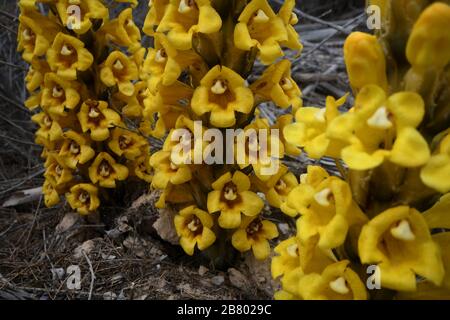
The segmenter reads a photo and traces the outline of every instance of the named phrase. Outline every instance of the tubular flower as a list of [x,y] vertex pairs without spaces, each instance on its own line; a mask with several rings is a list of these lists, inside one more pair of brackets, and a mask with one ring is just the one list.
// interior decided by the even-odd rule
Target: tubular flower
[[95,151],[91,147],[87,139],[73,130],[70,130],[63,133],[64,138],[65,138],[58,155],[64,164],[71,169],[75,169],[79,164],[85,164],[95,156]]
[[425,164],[430,157],[430,153],[427,142],[416,129],[424,117],[424,102],[419,94],[411,92],[399,92],[387,98],[385,93],[380,87],[373,85],[368,85],[361,90],[356,99],[355,106],[352,111],[337,117],[330,123],[327,129],[327,136],[332,139],[337,139],[350,144],[342,149],[341,154],[342,158],[349,167],[354,170],[368,170],[381,165],[386,158],[398,165],[405,167],[417,167]]
[[407,206],[400,206],[383,211],[362,228],[358,243],[358,249],[360,257],[362,263],[369,264],[376,263],[380,269],[382,287],[402,291],[416,291],[416,274],[440,286],[444,276],[444,270],[438,245],[433,241],[425,219],[418,211]]
[[284,129],[292,123],[293,117],[292,115],[288,114],[286,114],[278,117],[276,122],[272,127],[271,125],[271,129],[278,129],[279,131],[279,137],[284,146],[285,151],[286,155],[297,156],[301,154],[301,150],[294,144],[287,141],[286,137],[284,134]]
[[448,218],[448,213],[450,209],[450,194],[445,194],[435,203],[433,207],[424,212],[423,215],[426,221],[429,228],[432,229],[444,228],[445,229],[450,229],[450,221]]
[[62,187],[73,179],[72,171],[66,166],[60,157],[55,154],[50,154],[45,164],[46,170],[44,174],[45,178],[51,182],[53,186],[58,187]]
[[420,15],[413,28],[407,44],[406,53],[407,59],[413,67],[420,68],[434,67],[439,69],[445,67],[450,61],[450,34],[447,32],[450,27],[450,5],[440,2],[436,2],[427,7]]
[[22,56],[25,61],[32,63],[33,59],[40,57],[45,55],[53,39],[58,32],[58,26],[49,19],[33,12],[27,15],[21,14],[19,18],[20,23],[18,29],[18,51],[23,52]]
[[274,248],[274,252],[278,255],[272,258],[271,265],[271,274],[274,279],[289,273],[300,267],[300,259],[299,252],[301,245],[300,240],[296,237],[291,237],[281,242]]
[[380,44],[375,36],[361,32],[352,32],[347,38],[344,44],[344,58],[350,83],[354,93],[357,94],[364,86],[372,84],[381,87],[386,93],[388,90],[388,85],[386,71],[386,64],[384,52]]
[[328,124],[337,117],[339,116],[339,112],[338,108],[346,102],[347,95],[337,100],[330,96],[326,97],[326,108],[305,107],[298,109],[295,115],[296,122],[285,126],[283,130],[283,134],[287,142],[293,145],[304,148],[309,157],[316,159],[326,156],[336,158],[340,157],[341,150],[346,144],[338,140],[328,138],[326,132]]
[[28,72],[25,78],[26,87],[28,91],[29,92],[33,92],[39,88],[43,83],[44,81],[44,77],[46,73],[50,72],[50,68],[48,64],[45,60],[38,59],[34,59],[31,64],[29,68]]
[[149,0],[148,4],[149,10],[146,16],[143,27],[143,32],[150,36],[155,36],[155,30],[157,26],[161,21],[166,11],[166,8],[170,1],[171,0]]
[[104,101],[97,101],[89,99],[83,103],[77,116],[83,132],[85,133],[89,131],[91,139],[95,141],[103,141],[107,139],[110,135],[109,128],[113,127],[120,124],[121,120],[120,115],[116,112],[109,108],[108,109],[108,104]]
[[254,216],[250,217],[246,216],[242,220],[240,227],[232,235],[232,246],[241,252],[245,252],[251,249],[256,259],[263,260],[267,258],[270,254],[270,245],[268,240],[278,237],[278,231],[275,224],[267,220],[263,220],[258,216]]
[[101,30],[106,35],[106,39],[108,39],[120,46],[127,47],[130,52],[134,52],[138,51],[142,47],[140,42],[141,38],[140,30],[133,21],[132,11],[131,7],[122,11],[117,18],[112,20],[104,25]]
[[91,184],[85,183],[81,183],[71,187],[70,192],[66,194],[66,198],[68,202],[72,209],[77,210],[78,213],[82,215],[86,215],[95,211],[99,207],[100,203],[98,196],[98,188]]
[[47,111],[52,114],[55,114],[59,116],[64,116],[67,114],[66,110],[72,110],[76,108],[80,100],[79,92],[80,88],[79,83],[74,81],[68,81],[61,78],[56,73],[46,73],[44,80],[44,86],[42,91],[41,106]]
[[145,181],[149,183],[151,183],[153,178],[153,170],[151,166],[150,165],[150,158],[149,156],[144,154],[136,158],[132,163],[132,172],[140,179]]
[[257,96],[261,96],[265,99],[272,101],[278,106],[284,109],[291,106],[294,112],[302,106],[302,100],[301,98],[302,94],[297,84],[291,75],[291,62],[288,60],[281,60],[281,61],[268,67],[260,78],[251,85],[250,88]]
[[98,183],[101,187],[108,188],[116,188],[116,180],[125,180],[128,176],[128,168],[125,166],[117,163],[111,155],[105,152],[100,152],[97,156],[89,168],[89,176],[91,180],[94,184]]
[[286,0],[280,9],[278,15],[283,21],[287,31],[288,40],[280,43],[282,45],[291,49],[296,50],[300,53],[303,48],[303,46],[300,41],[298,34],[294,27],[298,22],[298,17],[293,11],[296,5],[295,0]]
[[165,86],[171,85],[177,81],[183,70],[199,60],[199,56],[192,51],[186,51],[180,52],[170,43],[165,35],[159,33],[154,35],[154,48],[150,48],[143,65],[142,72],[149,74],[148,84],[151,91],[155,93],[160,82]]
[[39,144],[38,140],[44,140],[55,141],[61,139],[63,134],[62,129],[58,122],[52,119],[52,117],[45,112],[41,112],[32,116],[32,121],[39,125],[40,128],[37,131],[35,135],[37,140],[36,142]]
[[234,42],[236,47],[241,50],[248,51],[255,47],[259,49],[259,58],[263,64],[270,64],[276,59],[283,56],[283,52],[279,44],[288,42],[288,35],[282,19],[275,14],[266,0],[252,0],[245,8],[238,19],[238,23],[235,28],[234,33]]
[[196,33],[212,34],[217,32],[221,29],[222,23],[220,16],[211,5],[211,0],[170,0],[165,10],[165,12],[156,31],[159,32],[167,32],[168,39],[177,50],[188,50],[192,48],[192,36]]
[[267,181],[275,173],[280,165],[280,161],[284,156],[284,147],[280,140],[277,132],[273,132],[270,128],[267,119],[263,118],[257,118],[256,120],[244,128],[243,132],[236,137],[235,150],[235,159],[240,168],[243,169],[251,165],[257,178],[263,181]]
[[186,253],[191,256],[193,255],[196,244],[198,249],[202,251],[211,246],[216,241],[216,237],[213,231],[211,230],[213,226],[213,220],[208,212],[201,210],[194,206],[190,206],[181,210],[178,215],[175,216],[174,221],[175,228],[177,233],[180,238],[180,244]]
[[233,175],[228,171],[212,184],[213,191],[208,194],[207,203],[208,211],[211,213],[221,212],[218,220],[219,226],[225,229],[231,229],[239,227],[241,224],[241,212],[246,216],[253,217],[260,213],[264,205],[263,201],[254,193],[250,191],[250,180],[247,175],[237,170]]
[[57,73],[57,75],[66,80],[77,80],[77,71],[86,71],[93,64],[93,56],[88,50],[84,48],[84,43],[76,38],[63,33],[58,33],[54,40],[52,45],[47,52],[47,56],[48,62],[52,70]]
[[134,84],[134,91],[132,95],[128,96],[120,92],[118,92],[114,97],[127,104],[125,104],[120,112],[126,117],[133,118],[138,118],[142,117],[142,114],[145,107],[144,100],[149,97],[150,93],[148,89],[145,81],[141,81]]
[[145,119],[143,123],[142,131],[157,138],[163,138],[167,131],[175,127],[176,122],[180,115],[185,114],[187,115],[187,104],[193,93],[193,89],[185,84],[178,81],[172,85],[168,86],[159,85],[156,94],[149,93],[148,97],[144,101],[145,108],[143,114]]
[[56,7],[59,16],[64,26],[72,30],[77,34],[84,34],[90,30],[93,25],[92,20],[102,20],[104,21],[108,19],[109,15],[108,9],[102,4],[102,1],[96,0],[61,0],[56,2]]
[[348,184],[336,177],[328,177],[315,186],[302,183],[291,191],[288,197],[288,206],[297,210],[302,215],[297,221],[297,227],[298,237],[303,241],[316,235],[320,235],[318,246],[323,249],[330,249],[338,247],[344,243],[348,231],[351,226],[365,223],[367,219],[356,203],[352,200],[352,196],[350,188]]
[[160,209],[166,207],[166,201],[174,204],[180,204],[191,203],[195,200],[192,195],[192,190],[188,184],[172,185],[174,184],[169,183],[165,189],[163,190],[159,200],[155,203],[155,207]]
[[59,193],[48,179],[45,179],[43,186],[43,190],[44,200],[46,207],[52,207],[59,203],[60,201]]
[[238,74],[226,67],[217,65],[208,72],[201,81],[199,87],[197,87],[192,98],[191,105],[194,112],[198,115],[202,115],[209,112],[210,114],[210,121],[213,126],[223,128],[235,125],[236,121],[235,111],[247,114],[252,110],[254,101],[252,91],[245,86],[245,80]]
[[120,51],[115,51],[110,53],[108,57],[101,67],[100,77],[102,81],[106,86],[111,87],[117,85],[120,92],[127,96],[132,96],[135,89],[132,80],[136,80],[139,78],[138,69],[134,61]]
[[364,285],[357,273],[350,268],[348,259],[343,261],[337,262],[326,267],[321,274],[316,273],[308,274],[300,278],[298,286],[299,295],[306,300],[367,300],[367,293]]
[[431,157],[427,164],[421,169],[421,178],[424,184],[442,193],[450,191],[450,133],[443,138],[438,147],[436,151]]
[[124,156],[126,159],[133,160],[139,156],[143,153],[144,149],[148,144],[145,138],[131,131],[116,127],[112,132],[111,139],[108,144],[110,150],[119,156]]
[[169,183],[176,185],[182,184],[191,180],[192,178],[192,174],[190,169],[187,165],[181,164],[176,164],[171,160],[171,151],[165,151],[161,150],[152,155],[150,159],[150,165],[154,168],[155,172],[154,176],[152,180],[152,186],[158,189],[165,189]]
[[290,214],[294,216],[298,213],[286,205],[287,198],[291,190],[293,190],[298,184],[297,179],[293,173],[289,171],[287,167],[283,165],[281,165],[277,173],[269,178],[267,181],[262,181],[256,178],[255,183],[259,190],[264,193],[269,204],[270,205],[276,208],[281,208],[282,211],[289,215]]

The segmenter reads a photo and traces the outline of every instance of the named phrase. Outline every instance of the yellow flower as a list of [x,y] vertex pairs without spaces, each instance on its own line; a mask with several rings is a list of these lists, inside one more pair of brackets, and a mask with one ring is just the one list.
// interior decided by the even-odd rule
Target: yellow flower
[[199,61],[199,56],[191,50],[181,52],[177,51],[164,34],[154,34],[154,48],[149,49],[143,65],[142,72],[149,75],[148,78],[148,86],[154,94],[157,90],[159,83],[161,83],[165,86],[169,86],[176,82],[184,69],[198,61]]
[[162,19],[166,11],[166,8],[170,1],[168,0],[150,0],[148,4],[149,4],[149,10],[144,21],[143,32],[148,35],[151,36],[155,35],[155,29]]
[[450,61],[450,35],[448,31],[450,28],[450,5],[440,2],[436,2],[427,7],[421,14],[415,24],[411,32],[407,45],[406,52],[406,56],[408,60],[413,67],[421,68],[434,67],[439,69],[445,67]]
[[221,29],[222,23],[220,16],[211,5],[211,0],[170,0],[168,5],[156,31],[165,33],[166,31],[169,40],[177,50],[189,50],[192,46],[192,36],[197,33],[211,34],[217,32]]
[[283,21],[287,31],[288,40],[280,43],[280,44],[293,50],[297,50],[299,55],[303,48],[303,46],[301,43],[297,32],[294,27],[298,22],[298,17],[293,11],[296,5],[295,0],[285,0],[283,5],[278,13],[278,15]]
[[42,91],[37,91],[33,93],[25,100],[24,104],[30,111],[35,109],[41,106],[42,95]]
[[132,80],[137,80],[139,76],[137,67],[136,63],[123,53],[119,51],[112,51],[109,55],[105,62],[101,65],[100,77],[102,81],[106,86],[111,87],[117,85],[120,92],[127,96],[132,96],[135,89]]
[[45,179],[43,186],[44,201],[46,206],[47,207],[51,207],[56,205],[60,200],[59,193],[48,179]]
[[[52,117],[45,112],[41,112],[32,116],[32,121],[39,125],[40,128],[35,132],[37,141],[38,139],[54,141],[61,139],[63,134],[62,129],[58,122],[52,119]],[[36,143],[40,144],[39,142]]]
[[58,32],[59,28],[54,22],[40,14],[34,11],[32,12],[28,12],[27,15],[21,14],[19,16],[18,39],[17,37],[18,45],[18,51],[23,52],[22,57],[27,62],[32,63],[33,59],[44,56],[49,48],[53,39]]
[[382,287],[402,291],[416,291],[416,274],[440,286],[444,276],[444,270],[439,248],[432,239],[425,218],[416,210],[403,205],[383,211],[362,228],[358,243],[358,249],[361,262],[365,264],[377,264],[380,269]]
[[64,80],[54,73],[46,73],[44,79],[44,86],[42,91],[41,106],[47,111],[52,114],[63,116],[67,115],[66,109],[72,110],[76,108],[80,100],[80,96],[78,92],[80,91],[80,86],[78,82]]
[[175,164],[172,160],[170,151],[165,151],[161,150],[152,155],[150,159],[150,165],[154,168],[155,172],[154,176],[152,180],[152,186],[159,189],[165,189],[169,183],[176,185],[182,184],[191,180],[192,178],[192,174],[190,169],[187,165],[181,164]]
[[72,169],[76,168],[78,164],[85,164],[95,156],[95,151],[91,147],[88,140],[84,137],[75,131],[71,130],[64,132],[63,137],[65,138],[58,155],[61,159],[65,165]]
[[117,163],[111,155],[105,152],[100,152],[95,159],[89,168],[89,176],[91,180],[94,184],[98,183],[101,187],[108,188],[116,188],[116,180],[120,181],[125,180],[128,176],[128,168],[125,166]]
[[166,207],[166,202],[177,204],[191,203],[195,200],[192,195],[192,190],[188,183],[183,184],[175,185],[168,183],[166,188],[163,191],[159,199],[155,204],[155,207],[160,209]]
[[292,123],[293,117],[293,116],[289,114],[285,114],[278,117],[275,124],[270,128],[273,129],[278,129],[279,131],[279,137],[281,142],[283,143],[285,151],[286,154],[292,156],[297,156],[301,154],[301,150],[294,144],[287,141],[286,137],[284,134],[284,129]]
[[262,181],[257,178],[254,179],[254,182],[260,191],[264,193],[269,204],[270,205],[276,208],[281,208],[282,211],[289,215],[290,213],[295,215],[297,214],[295,210],[292,211],[285,203],[289,194],[291,190],[295,188],[298,184],[297,178],[295,176],[285,165],[281,165],[277,173],[273,175],[266,181]]
[[82,215],[86,215],[95,211],[99,207],[100,203],[98,196],[98,189],[95,185],[85,183],[81,183],[73,186],[70,190],[70,192],[66,194],[66,198],[68,202],[72,209],[76,209],[78,213]]
[[351,226],[365,223],[367,219],[356,203],[352,199],[352,194],[349,185],[337,177],[329,177],[314,185],[306,183],[302,183],[291,191],[288,197],[288,206],[294,209],[302,215],[297,221],[297,233],[299,238],[304,241],[318,234],[320,238],[318,246],[323,249],[330,249],[335,248],[343,244],[346,238],[348,230]]
[[145,154],[143,154],[135,159],[132,163],[132,172],[140,179],[145,181],[149,183],[151,183],[153,178],[153,170],[151,166],[150,165],[150,159],[149,155]]
[[128,96],[120,92],[116,92],[118,93],[113,96],[122,102],[126,103],[122,108],[121,112],[125,117],[134,118],[138,118],[142,117],[142,114],[145,106],[144,101],[149,95],[149,91],[147,85],[145,81],[141,81],[134,84],[134,91],[132,95]]
[[143,153],[144,149],[148,144],[145,138],[131,131],[117,127],[112,130],[111,140],[107,143],[111,151],[112,151],[119,156],[124,156],[126,159],[133,160],[139,156]]
[[327,136],[332,139],[336,139],[349,144],[341,150],[341,157],[352,170],[366,170],[374,168],[382,164],[385,159],[404,167],[417,167],[425,164],[430,157],[428,144],[416,128],[422,121],[425,111],[424,102],[419,94],[412,92],[399,92],[387,98],[383,89],[374,85],[368,85],[361,90],[356,98],[355,105],[351,112],[340,115],[330,122],[327,129]]
[[141,48],[141,36],[139,27],[134,23],[131,8],[127,8],[121,12],[117,18],[112,20],[104,25],[101,30],[106,36],[106,39],[108,39],[120,46],[127,47],[130,52],[135,52]]
[[164,86],[160,84],[156,93],[154,94],[150,93],[144,101],[145,108],[143,114],[145,119],[143,123],[142,131],[157,138],[163,138],[169,129],[173,129],[179,116],[183,114],[187,115],[187,106],[194,90],[189,86],[177,80],[175,83],[169,86]]
[[267,258],[270,254],[270,245],[268,240],[278,237],[278,231],[275,224],[267,220],[263,220],[257,216],[248,217],[246,215],[242,220],[240,227],[232,235],[232,246],[241,252],[245,252],[251,249],[256,259],[263,260]]
[[281,242],[274,248],[274,252],[278,255],[272,258],[271,265],[271,270],[272,278],[275,279],[288,273],[300,267],[300,259],[299,252],[301,245],[300,240],[296,237],[291,237]]
[[180,211],[178,215],[175,216],[174,221],[176,231],[180,239],[180,244],[186,253],[191,256],[193,255],[196,244],[199,250],[203,251],[212,245],[216,239],[215,233],[211,230],[213,226],[213,220],[209,213],[199,209],[194,206],[189,206]]
[[321,274],[315,273],[308,274],[300,278],[298,286],[299,295],[306,300],[367,300],[367,292],[363,283],[356,272],[349,267],[349,260],[344,260],[333,264],[326,267]]
[[328,124],[340,114],[338,108],[346,102],[347,95],[337,100],[330,96],[326,97],[326,104],[325,108],[306,107],[299,108],[295,114],[296,122],[285,126],[283,130],[283,134],[287,142],[293,145],[304,148],[309,157],[316,159],[327,156],[339,159],[341,150],[345,143],[338,140],[328,138],[326,132]]
[[84,48],[84,43],[79,39],[63,33],[58,33],[55,38],[52,45],[48,50],[47,55],[48,62],[52,70],[57,73],[57,75],[66,80],[77,80],[77,71],[86,71],[93,64],[93,56],[88,50]]
[[196,88],[191,103],[192,110],[198,115],[202,115],[209,112],[210,114],[210,121],[212,125],[221,128],[233,126],[236,122],[235,111],[247,114],[252,110],[254,101],[252,91],[245,86],[245,80],[238,74],[232,70],[224,66],[217,65],[208,72],[201,81],[200,86]]
[[388,85],[386,71],[386,63],[383,50],[376,37],[367,33],[359,32],[352,32],[347,38],[344,44],[344,57],[350,84],[355,94],[356,94],[365,86],[371,84],[381,87],[384,91],[388,92]]
[[[108,19],[109,15],[108,9],[103,5],[102,1],[96,0],[58,0],[55,5],[60,19],[65,27],[69,27],[77,34],[84,34],[90,30],[93,24],[91,20],[102,20],[104,21]],[[73,8],[77,8],[77,10],[72,11]]]
[[95,141],[103,141],[107,139],[110,135],[109,128],[119,125],[121,121],[119,114],[108,107],[108,104],[104,101],[97,101],[89,99],[82,104],[80,111],[77,116],[82,129],[83,133],[90,131],[90,137]]
[[422,168],[421,173],[421,178],[424,184],[442,193],[450,191],[450,134],[447,134],[442,140],[439,145],[435,153],[431,157],[427,164]]
[[450,229],[450,221],[449,217],[450,205],[450,194],[445,194],[435,203],[433,207],[424,212],[423,215],[426,221],[429,228],[432,229],[440,229],[444,228],[446,229]]
[[[245,127],[241,136],[237,136],[235,144],[235,150],[234,155],[237,163],[242,170],[250,165],[251,165],[257,178],[263,181],[267,181],[274,174],[273,170],[280,166],[280,161],[284,156],[284,147],[277,134],[271,131],[267,119],[263,118],[258,118],[253,122]],[[243,156],[241,156],[239,150],[244,150],[245,152]]]
[[50,68],[47,62],[47,61],[39,59],[33,59],[30,66],[27,74],[25,78],[26,87],[29,93],[33,92],[39,88],[42,85],[44,81],[44,77],[46,73],[50,72]]
[[44,174],[44,177],[51,182],[54,187],[62,187],[73,179],[72,171],[67,167],[59,156],[55,154],[49,154],[49,155],[45,164],[46,170]]
[[218,220],[219,226],[225,229],[231,229],[239,227],[241,224],[241,212],[246,216],[252,217],[258,215],[261,211],[265,203],[254,193],[250,191],[250,180],[247,175],[237,170],[233,175],[229,171],[223,175],[212,184],[213,191],[208,194],[207,203],[208,211],[211,213],[221,212]]
[[250,86],[251,90],[258,96],[260,96],[267,100],[272,101],[278,106],[284,109],[291,106],[294,112],[302,106],[302,100],[301,98],[302,94],[297,84],[291,75],[291,62],[288,60],[281,60],[279,63],[273,64],[266,69],[261,77]]
[[288,42],[288,35],[283,20],[275,14],[266,0],[252,0],[244,9],[238,19],[234,32],[234,42],[236,47],[241,50],[248,51],[255,47],[259,48],[259,57],[262,63],[266,65],[271,64],[276,59],[283,56],[283,52],[279,44]]

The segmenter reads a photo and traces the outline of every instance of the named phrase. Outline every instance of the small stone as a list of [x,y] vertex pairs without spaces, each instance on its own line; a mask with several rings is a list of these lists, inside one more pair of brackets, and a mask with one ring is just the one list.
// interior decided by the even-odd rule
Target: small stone
[[114,292],[105,292],[103,295],[103,299],[106,300],[116,300],[117,296]]
[[218,286],[224,283],[225,280],[223,276],[216,276],[212,278],[211,277],[211,281],[214,285]]
[[230,281],[233,286],[239,289],[246,289],[249,287],[249,283],[246,276],[243,274],[238,270],[234,268],[229,268],[228,271]]
[[202,265],[201,265],[198,270],[198,274],[201,276],[205,275],[209,270],[209,269]]

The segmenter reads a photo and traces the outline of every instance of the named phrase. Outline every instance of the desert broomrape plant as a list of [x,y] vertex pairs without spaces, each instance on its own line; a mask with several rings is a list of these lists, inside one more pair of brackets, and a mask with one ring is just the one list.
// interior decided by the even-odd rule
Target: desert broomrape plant
[[[136,0],[118,0],[114,10],[103,0],[65,0],[45,1],[21,0],[17,48],[31,66],[25,80],[29,95],[25,103],[37,125],[35,141],[42,146],[45,169],[42,193],[47,207],[57,205],[65,197],[69,206],[83,216],[102,211],[102,207],[125,200],[115,198],[139,179],[159,196],[154,206],[176,211],[170,218],[182,248],[188,255],[200,254],[227,266],[235,262],[228,256],[249,255],[263,261],[271,256],[271,245],[275,247],[271,265],[272,276],[282,285],[275,299],[382,299],[416,297],[425,298],[448,294],[450,290],[449,224],[449,120],[450,6],[444,2],[410,0],[416,10],[406,10],[404,1],[367,1],[381,6],[382,26],[374,35],[358,32],[350,34],[342,49],[354,100],[343,97],[325,97],[325,107],[303,106],[302,94],[283,49],[288,48],[300,54],[302,46],[295,28],[298,21],[294,0],[283,1],[277,13],[266,0],[152,0],[142,26],[134,19]],[[317,161],[325,157],[334,160],[339,173],[330,173],[317,165],[305,166],[295,157],[284,163],[285,155],[296,157],[301,154]],[[279,219],[296,219],[297,231],[277,244]],[[379,280],[374,289],[366,283],[369,266],[378,271]],[[265,118],[265,103],[273,103],[278,109],[276,120]],[[257,61],[264,65],[264,72],[255,79],[248,76]],[[81,11],[80,21],[68,8],[74,6]],[[152,40],[144,42],[140,28]],[[304,173],[296,176],[293,166]],[[230,141],[223,137],[232,132]]]

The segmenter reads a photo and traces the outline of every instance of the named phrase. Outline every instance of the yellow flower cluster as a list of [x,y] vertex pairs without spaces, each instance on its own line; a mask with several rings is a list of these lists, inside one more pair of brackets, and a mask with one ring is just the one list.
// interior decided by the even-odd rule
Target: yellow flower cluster
[[[60,202],[60,196],[64,194],[70,206],[79,213],[84,215],[97,211],[105,188],[116,188],[119,182],[133,176],[151,183],[152,171],[148,163],[150,147],[146,138],[125,121],[128,116],[142,113],[144,106],[140,94],[148,88],[137,83],[141,67],[136,62],[135,50],[140,47],[140,31],[133,23],[130,7],[121,12],[118,18],[110,20],[108,7],[101,0],[64,0],[32,1],[20,0],[19,5],[21,10],[18,34],[18,50],[23,52],[23,59],[31,65],[25,80],[30,96],[25,104],[31,110],[37,110],[31,118],[38,126],[35,142],[44,148],[42,155],[45,160],[45,179],[43,190],[46,206],[53,206]],[[39,3],[45,4],[53,14],[44,15],[38,8]]]
[[276,256],[272,260],[272,276],[281,279],[282,289],[274,295],[278,299],[366,299],[370,298],[423,299],[446,298],[450,293],[450,235],[448,231],[450,223],[450,171],[449,96],[450,38],[447,31],[450,26],[450,6],[442,2],[427,3],[420,1],[373,1],[368,3],[380,7],[382,15],[381,30],[375,35],[358,32],[351,33],[344,45],[344,57],[351,87],[355,96],[354,103],[348,111],[343,108],[348,96],[337,99],[328,96],[324,108],[304,107],[295,110],[295,123],[283,122],[283,137],[290,146],[303,149],[312,159],[334,158],[342,178],[331,176],[321,167],[309,166],[306,173],[300,176],[300,183],[289,191],[281,208],[283,212],[293,217],[299,216],[297,223],[297,235],[281,242],[275,249]]

